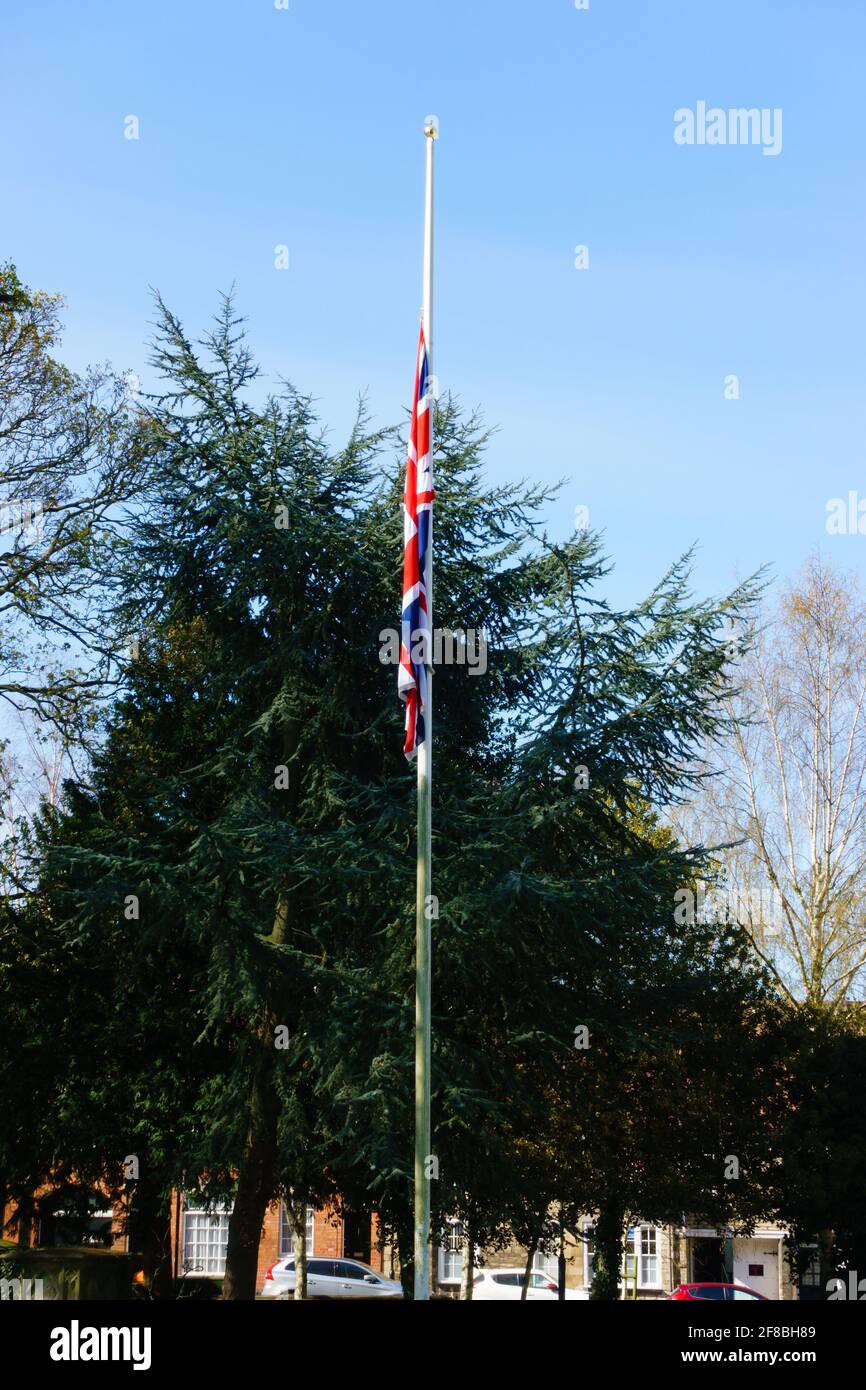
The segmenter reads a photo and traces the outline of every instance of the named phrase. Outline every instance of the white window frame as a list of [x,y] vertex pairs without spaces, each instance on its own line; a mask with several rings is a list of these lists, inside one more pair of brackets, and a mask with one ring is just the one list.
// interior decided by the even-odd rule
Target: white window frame
[[[462,1222],[455,1218],[447,1221],[443,1229],[437,1251],[437,1281],[440,1286],[451,1287],[460,1287],[462,1281],[464,1257],[464,1227]],[[446,1274],[446,1263],[449,1259],[457,1262],[457,1273],[450,1272]]]
[[[216,1205],[207,1210],[190,1198],[184,1198],[181,1231],[180,1267],[184,1277],[222,1277],[225,1272],[225,1258],[228,1236],[228,1221],[233,1209],[233,1204]],[[191,1264],[187,1267],[190,1242],[189,1226],[205,1223],[216,1224],[221,1235],[224,1227],[225,1241],[220,1245],[222,1256],[206,1256],[205,1266]],[[217,1243],[209,1240],[205,1243],[206,1249]],[[198,1248],[203,1243],[198,1239],[194,1243]]]
[[[636,1222],[633,1227],[638,1249],[637,1286],[638,1290],[658,1290],[662,1288],[661,1277],[661,1239],[662,1229],[647,1223]],[[594,1223],[585,1221],[581,1226],[583,1287],[591,1290],[593,1274],[593,1243]],[[643,1260],[655,1260],[657,1279],[653,1283],[642,1278]],[[623,1250],[623,1267],[619,1280],[621,1290],[625,1290],[625,1261],[627,1257],[634,1258],[635,1253],[634,1246],[629,1250],[627,1232]],[[652,1254],[644,1254],[641,1250],[644,1235],[653,1235],[655,1248]]]
[[[627,1258],[637,1258],[637,1290],[657,1290],[661,1288],[661,1229],[648,1223],[634,1223],[634,1231],[631,1250],[627,1234],[624,1245],[623,1260],[623,1273],[620,1280],[621,1286],[626,1287],[625,1262]],[[644,1261],[654,1261],[656,1279],[644,1279]],[[645,1253],[643,1247],[645,1237],[652,1237],[653,1250]]]
[[[290,1258],[295,1255],[294,1242],[294,1233],[288,1218],[285,1202],[281,1200],[279,1214],[278,1254],[281,1259]],[[306,1212],[306,1253],[309,1258],[314,1252],[315,1208],[308,1205]]]

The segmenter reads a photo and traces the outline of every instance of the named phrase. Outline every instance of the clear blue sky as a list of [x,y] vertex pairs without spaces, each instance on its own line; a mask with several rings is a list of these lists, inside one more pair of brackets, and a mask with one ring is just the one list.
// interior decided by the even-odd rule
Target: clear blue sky
[[[424,114],[439,115],[436,367],[441,380],[500,429],[489,456],[490,483],[519,476],[571,478],[549,521],[554,535],[570,530],[575,504],[586,504],[618,567],[609,591],[616,602],[638,597],[686,544],[697,540],[699,590],[719,590],[768,560],[785,575],[817,547],[866,575],[866,536],[827,536],[826,499],[866,488],[864,461],[864,265],[866,4],[858,0],[595,0],[581,13],[571,0],[290,0],[287,12],[267,0],[11,1],[4,7],[0,250],[32,285],[63,291],[69,299],[66,357],[75,366],[104,358],[149,380],[144,346],[152,316],[148,286],[156,286],[193,331],[205,326],[219,291],[234,282],[264,369],[313,393],[338,439],[347,429],[357,392],[366,389],[378,423],[399,419],[409,400],[419,305]],[[703,100],[710,106],[783,108],[783,149],[776,158],[753,146],[677,146],[674,112]],[[740,401],[724,400],[725,375],[740,376]],[[590,270],[574,270],[575,244],[589,245]],[[289,246],[290,270],[274,270],[274,246]],[[140,140],[124,139],[124,117],[139,117]]]

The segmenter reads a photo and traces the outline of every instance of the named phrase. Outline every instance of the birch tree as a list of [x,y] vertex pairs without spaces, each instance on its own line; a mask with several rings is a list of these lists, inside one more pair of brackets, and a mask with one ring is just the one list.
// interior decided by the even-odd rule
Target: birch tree
[[728,880],[727,907],[748,930],[757,954],[770,968],[787,998],[837,1012],[850,1000],[863,998],[866,933],[866,658],[863,640],[866,607],[856,581],[815,556],[781,595],[740,663],[740,688],[730,705],[737,718],[709,806],[703,808],[708,827],[729,845],[722,855]]
[[65,730],[85,727],[90,699],[102,693],[116,661],[115,641],[107,630],[105,592],[122,519],[121,505],[136,497],[150,443],[150,423],[130,397],[129,383],[104,366],[76,375],[56,359],[61,333],[62,298],[23,287],[12,264],[0,265],[0,709],[31,712]]

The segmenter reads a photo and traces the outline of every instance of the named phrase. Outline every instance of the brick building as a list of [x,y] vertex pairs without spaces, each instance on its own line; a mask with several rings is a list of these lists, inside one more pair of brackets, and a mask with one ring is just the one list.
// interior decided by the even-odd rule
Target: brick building
[[[784,1229],[767,1222],[748,1236],[687,1222],[681,1225],[656,1226],[642,1221],[630,1227],[626,1243],[626,1272],[621,1295],[641,1299],[660,1299],[682,1282],[733,1282],[747,1285],[774,1300],[820,1297],[817,1261],[795,1280],[786,1255]],[[64,1194],[46,1189],[35,1195],[29,1233],[30,1243],[45,1245],[78,1245],[90,1243],[126,1250],[130,1244],[123,1205],[112,1205],[97,1192],[91,1193],[88,1213],[66,1211]],[[224,1272],[230,1207],[207,1210],[190,1194],[176,1193],[171,1207],[173,1267],[178,1277],[219,1279]],[[399,1277],[399,1265],[394,1248],[377,1249],[378,1221],[372,1213],[309,1209],[307,1216],[308,1257],[360,1259],[387,1277]],[[448,1223],[431,1250],[431,1289],[438,1295],[459,1296],[465,1247],[463,1227],[456,1221]],[[271,1264],[293,1253],[293,1236],[282,1202],[277,1201],[266,1212],[259,1249],[256,1288],[261,1291]],[[582,1240],[565,1237],[565,1287],[589,1291],[592,1278],[591,1217],[581,1221]],[[477,1253],[475,1262],[488,1268],[525,1267],[526,1250],[516,1245]],[[536,1253],[532,1268],[559,1282],[559,1253]],[[16,1235],[11,1204],[3,1212],[3,1231]]]
[[[224,1271],[230,1207],[207,1211],[188,1194],[176,1194],[172,1206],[173,1249],[176,1253],[176,1272],[182,1277],[220,1277]],[[360,1259],[377,1271],[386,1273],[381,1252],[376,1249],[377,1219],[368,1212],[348,1212],[341,1215],[331,1209],[316,1210],[307,1208],[307,1257]],[[271,1205],[266,1212],[259,1248],[256,1287],[261,1292],[270,1265],[294,1252],[294,1238],[283,1203],[279,1201]]]
[[[86,1209],[69,1210],[68,1194],[45,1188],[35,1195],[32,1214],[28,1219],[28,1243],[35,1245],[94,1245],[125,1251],[135,1246],[129,1235],[127,1215],[122,1202],[113,1203],[98,1191],[77,1194],[86,1201]],[[230,1208],[226,1206],[207,1211],[191,1194],[175,1193],[171,1209],[172,1263],[176,1277],[220,1278],[224,1272]],[[332,1209],[307,1210],[307,1254],[327,1258],[350,1257],[364,1261],[377,1271],[387,1273],[381,1252],[376,1248],[377,1220],[369,1211],[339,1213]],[[259,1248],[256,1287],[260,1292],[271,1264],[293,1252],[293,1236],[282,1201],[276,1201],[266,1211]],[[14,1207],[10,1203],[2,1210],[2,1230],[18,1238]]]
[[[815,1297],[816,1268],[808,1268],[800,1280],[794,1279],[786,1254],[784,1229],[772,1223],[759,1224],[750,1236],[694,1224],[657,1226],[641,1221],[628,1229],[625,1247],[625,1275],[621,1285],[622,1297],[649,1300],[663,1298],[682,1282],[734,1282],[751,1288],[775,1301]],[[433,1255],[433,1287],[440,1293],[459,1294],[465,1244],[462,1226],[455,1221],[444,1234]],[[587,1216],[581,1223],[582,1240],[566,1235],[564,1246],[566,1288],[589,1291],[592,1283],[592,1220]],[[525,1268],[527,1252],[522,1246],[512,1245],[500,1250],[477,1252],[476,1261],[488,1269]],[[532,1268],[558,1283],[559,1279],[559,1253],[535,1254]]]

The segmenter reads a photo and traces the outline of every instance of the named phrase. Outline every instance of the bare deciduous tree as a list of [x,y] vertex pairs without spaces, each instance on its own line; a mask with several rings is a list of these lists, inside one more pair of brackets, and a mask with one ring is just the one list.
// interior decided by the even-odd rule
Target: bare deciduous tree
[[104,585],[121,519],[120,505],[136,495],[149,445],[149,423],[127,398],[126,384],[104,367],[76,376],[53,357],[60,336],[60,298],[22,287],[13,266],[0,266],[0,643],[0,700],[17,710],[30,710],[58,726],[81,725],[90,696],[100,691],[112,664],[111,640],[106,636]]
[[718,778],[710,782],[712,804],[697,808],[706,839],[729,845],[721,854],[730,894],[737,899],[739,919],[750,933],[756,949],[787,996],[836,1011],[863,993],[866,958],[866,703],[866,609],[856,581],[815,556],[781,596],[740,663],[740,688],[730,712],[739,717]]

